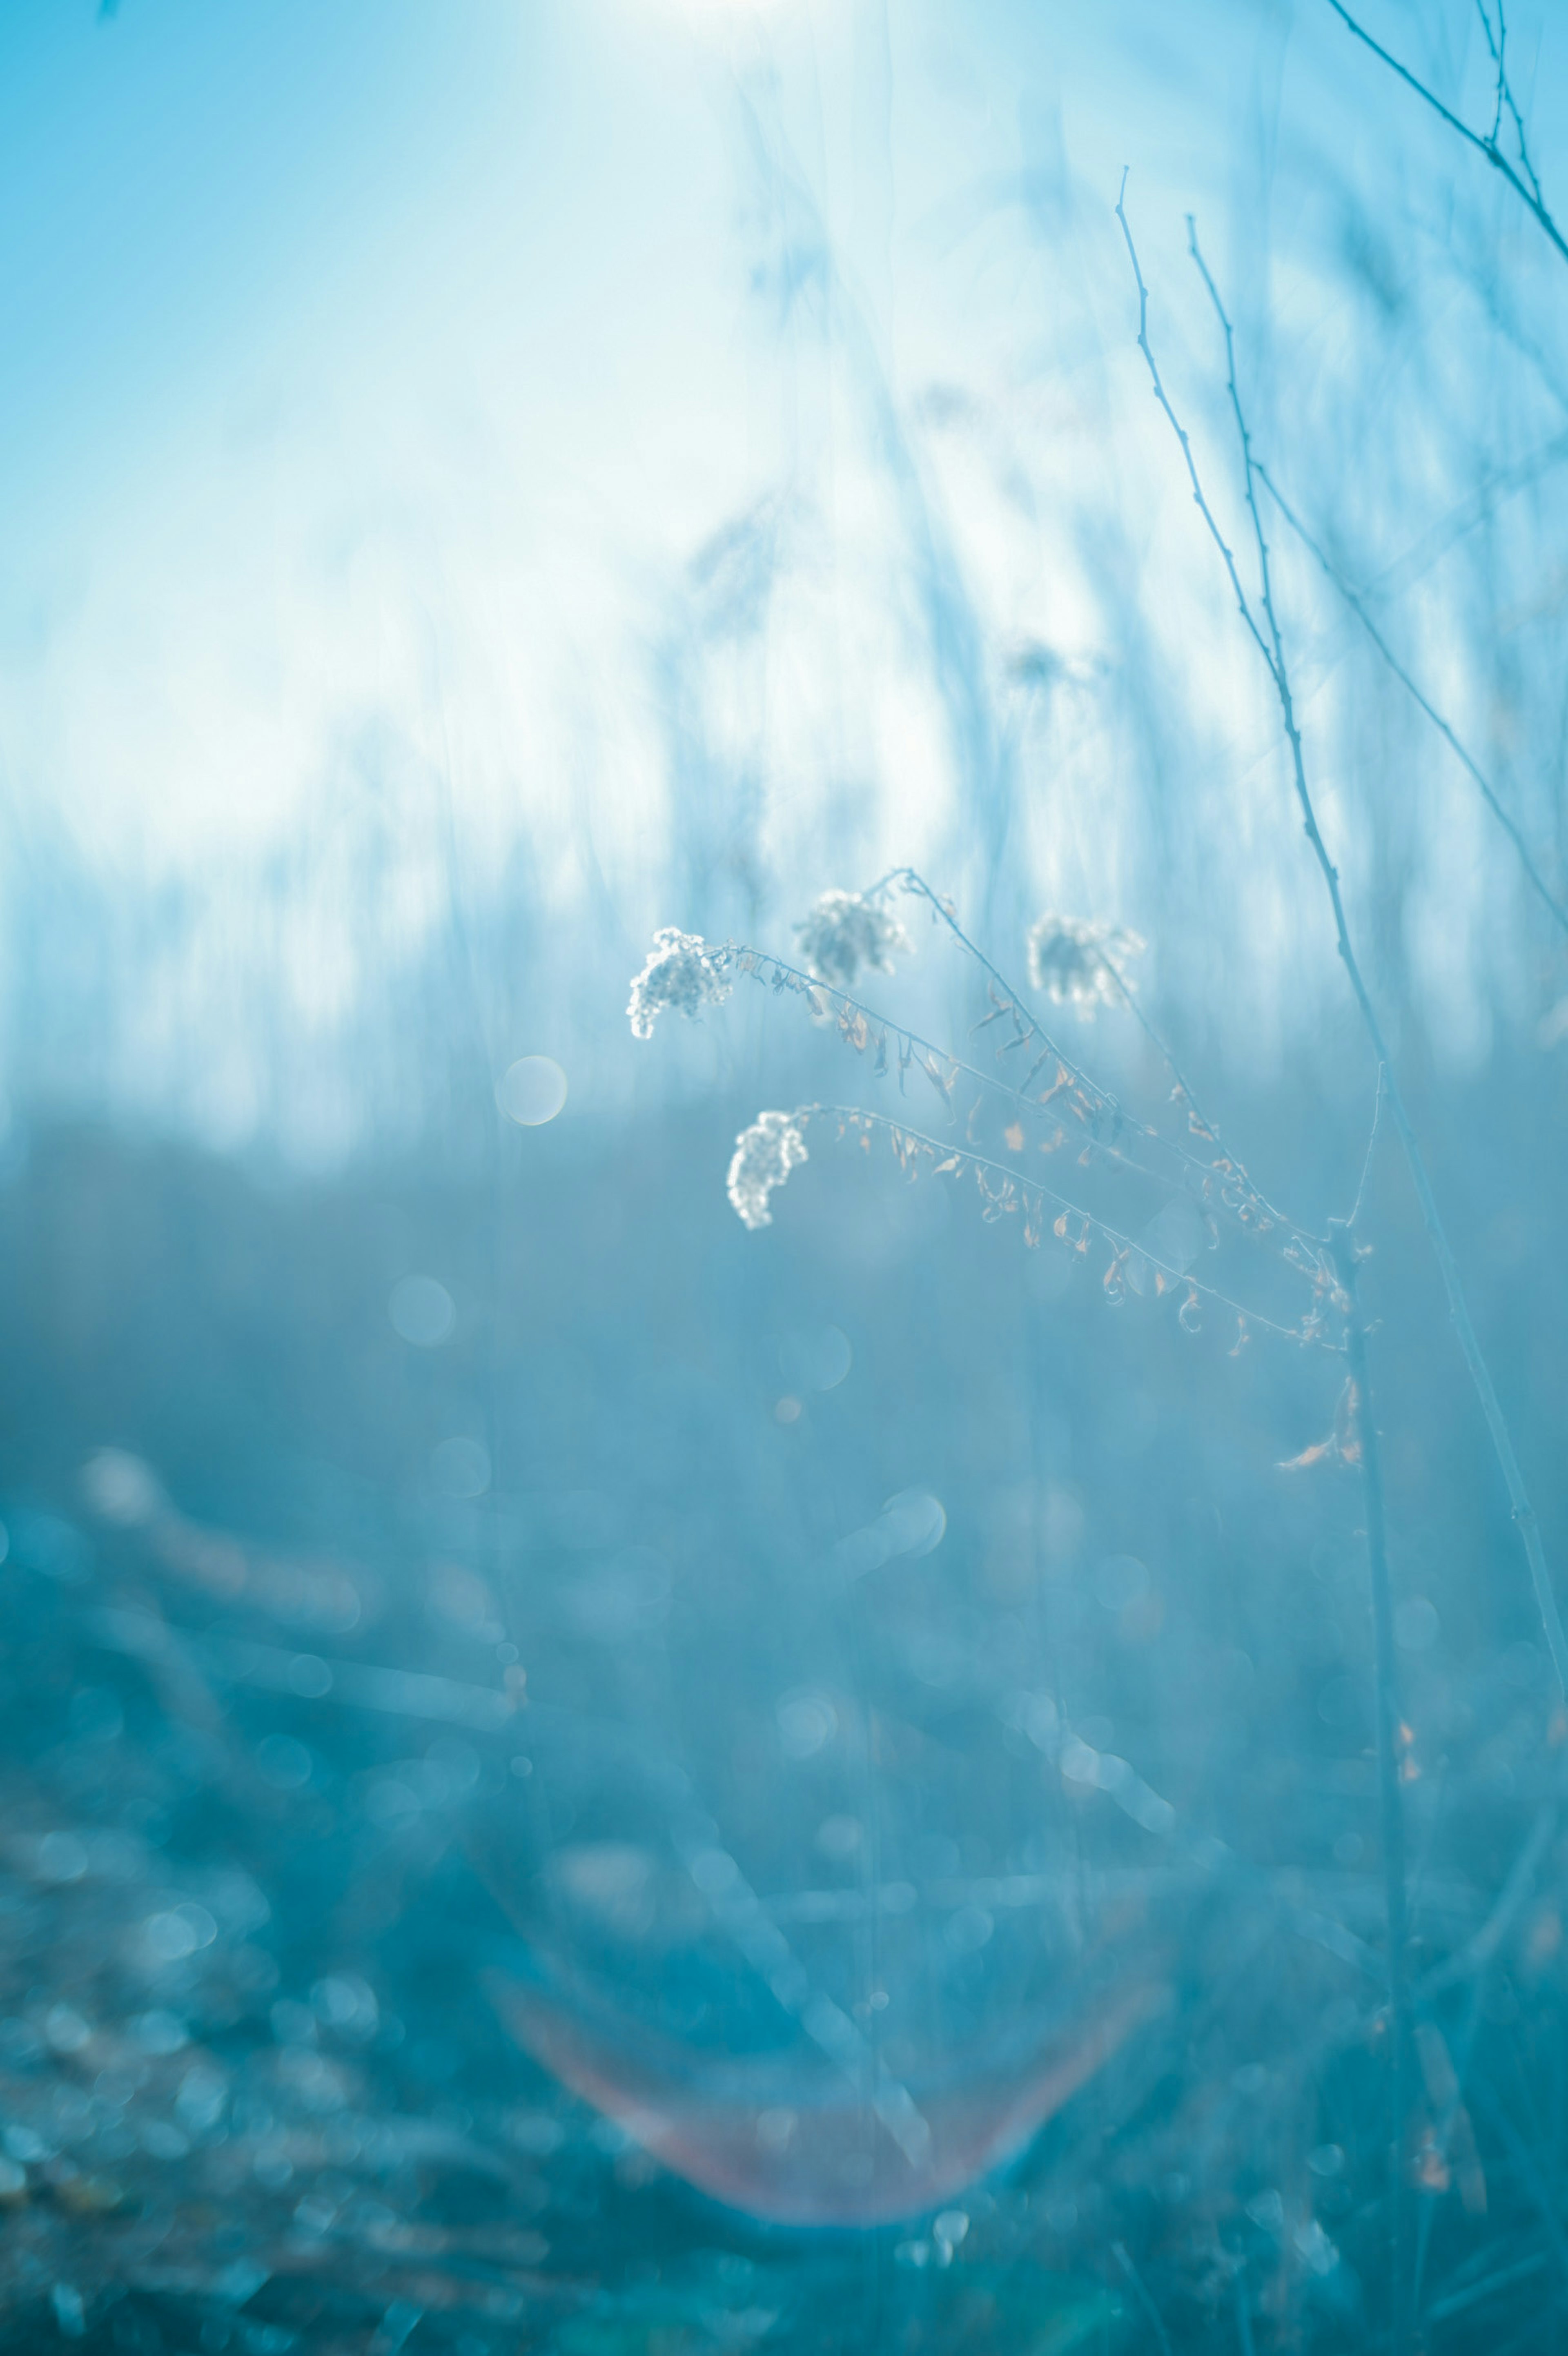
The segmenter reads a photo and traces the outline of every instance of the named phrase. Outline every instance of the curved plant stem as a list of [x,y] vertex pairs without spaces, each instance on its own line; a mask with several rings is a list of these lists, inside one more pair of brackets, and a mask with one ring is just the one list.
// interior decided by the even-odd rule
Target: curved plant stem
[[1262,463],[1254,461],[1254,471],[1294,533],[1317,562],[1323,572],[1356,616],[1386,665],[1443,738],[1477,787],[1493,816],[1511,841],[1529,882],[1562,931],[1568,935],[1568,908],[1556,897],[1541,874],[1518,824],[1505,808],[1489,781],[1452,728],[1394,655],[1365,605],[1292,509]]
[[[1568,244],[1546,205],[1524,141],[1523,128],[1512,99],[1498,44],[1484,8],[1481,12],[1498,73],[1498,112],[1491,132],[1484,135],[1474,131],[1456,115],[1423,82],[1360,25],[1340,0],[1328,0],[1328,5],[1351,34],[1375,55],[1452,130],[1498,171],[1534,218],[1561,258],[1568,262]],[[1499,143],[1502,108],[1505,102],[1514,122],[1520,149],[1520,163],[1517,167],[1503,152]]]
[[[953,1054],[858,998],[769,952],[733,939],[715,946],[714,953],[733,970],[763,983],[780,980],[800,994],[818,999],[844,1017],[858,1017],[885,1042],[888,1036],[918,1051],[927,1075],[942,1087],[941,1073],[950,1080],[960,1076],[1037,1120],[1046,1109],[1047,1101]],[[1080,1111],[1099,1156],[1134,1171],[1156,1186],[1174,1185],[1170,1173],[1150,1168],[1122,1142],[1126,1139],[1141,1140],[1152,1151],[1169,1156],[1199,1182],[1222,1181],[1228,1173],[1134,1115],[1067,1058],[987,961],[984,967],[1032,1025],[1044,1060],[1052,1060],[1078,1093]],[[1265,1220],[1315,1256],[1322,1243],[1262,1197],[1233,1156],[1229,1166],[1263,1215],[1250,1226],[1244,1216],[1239,1224],[1254,1236]],[[897,871],[927,892],[930,889],[910,871]],[[1110,1140],[1099,1132],[1100,1116],[1109,1117]]]
[[[798,1126],[821,1118],[837,1119],[844,1129],[882,1130],[905,1157],[932,1156],[934,1173],[963,1168],[983,1181],[994,1178],[1026,1207],[1029,1197],[1051,1205],[1066,1217],[1081,1223],[1081,1239],[1097,1233],[1120,1258],[1135,1253],[1174,1291],[1183,1288],[1236,1314],[1244,1329],[1257,1328],[1300,1345],[1314,1337],[1305,1327],[1289,1328],[1160,1258],[1146,1247],[1017,1166],[1010,1166],[953,1141],[935,1139],[888,1115],[856,1106],[815,1102],[795,1107],[788,1118]],[[986,1188],[987,1201],[1000,1208],[1007,1206],[1005,1195]]]
[[1375,1692],[1381,1847],[1385,1883],[1390,2003],[1391,2205],[1391,2344],[1395,2356],[1403,2356],[1409,2343],[1407,2264],[1409,2224],[1404,2149],[1412,2041],[1405,1851],[1400,1753],[1401,1732],[1391,1588],[1389,1572],[1380,1452],[1371,1398],[1365,1319],[1357,1286],[1357,1251],[1348,1222],[1336,1232],[1333,1249],[1337,1274],[1349,1302],[1346,1338],[1365,1508],[1369,1573],[1374,1633]]
[[[1269,1220],[1316,1249],[1321,1242],[1263,1195],[1236,1156],[1226,1150],[1218,1127],[1206,1113],[1168,1044],[1149,1020],[1114,959],[1106,955],[1104,962],[1128,1010],[1161,1057],[1202,1134],[1228,1157],[1236,1176]],[[1082,1084],[1093,1087],[1047,1030],[1026,1000],[961,926],[950,905],[916,869],[906,866],[888,871],[864,896],[870,898],[896,883],[925,898],[953,937],[996,988],[1026,1015],[1042,1042],[1069,1074]],[[1095,1091],[1125,1119],[1123,1108],[1104,1090]],[[1202,1163],[1180,1148],[1172,1148],[1202,1168]],[[1158,1133],[1141,1123],[1135,1125],[1152,1137]]]
[[1446,1292],[1450,1314],[1484,1417],[1525,1552],[1541,1623],[1560,1687],[1568,1697],[1568,1640],[1553,1590],[1538,1524],[1498,1395],[1471,1318],[1457,1267],[1380,1020],[1355,951],[1344,907],[1338,873],[1321,834],[1307,779],[1304,749],[1273,595],[1267,542],[1256,498],[1256,466],[1237,384],[1232,328],[1189,221],[1189,248],[1220,323],[1226,347],[1229,397],[1242,454],[1244,490],[1261,571],[1260,623],[1199,478],[1189,441],[1164,389],[1147,333],[1148,297],[1124,209],[1125,174],[1115,210],[1129,251],[1139,298],[1139,341],[1159,402],[1181,445],[1197,506],[1221,556],[1244,622],[1263,659],[1277,698],[1291,758],[1294,791],[1303,823],[1330,904],[1339,957],[1378,1061],[1386,1069],[1386,1098]]

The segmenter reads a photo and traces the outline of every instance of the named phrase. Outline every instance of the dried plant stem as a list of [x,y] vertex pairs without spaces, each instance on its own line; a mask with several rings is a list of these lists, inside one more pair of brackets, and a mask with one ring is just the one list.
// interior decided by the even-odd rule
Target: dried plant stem
[[1189,247],[1220,322],[1226,346],[1229,395],[1242,452],[1245,495],[1261,570],[1261,626],[1197,474],[1189,442],[1165,390],[1147,334],[1148,297],[1123,206],[1125,177],[1116,208],[1133,269],[1140,306],[1138,338],[1156,395],[1182,449],[1196,502],[1224,563],[1244,622],[1262,655],[1278,699],[1303,824],[1330,903],[1339,955],[1376,1057],[1385,1068],[1387,1101],[1444,1282],[1451,1316],[1507,1488],[1513,1516],[1524,1547],[1541,1622],[1561,1690],[1568,1697],[1568,1640],[1555,1598],[1535,1515],[1492,1378],[1474,1328],[1457,1267],[1380,1023],[1353,946],[1337,874],[1320,831],[1307,778],[1303,745],[1272,585],[1267,542],[1258,506],[1250,434],[1237,387],[1232,328],[1189,221]]
[[1364,1205],[1377,1151],[1387,1089],[1387,1066],[1379,1061],[1373,1114],[1365,1157],[1354,1205],[1346,1226],[1352,1232],[1356,1229]]
[[929,1136],[890,1116],[857,1106],[814,1102],[796,1107],[787,1118],[799,1128],[815,1119],[832,1119],[841,1123],[841,1132],[879,1130],[886,1134],[911,1176],[919,1159],[930,1158],[933,1175],[960,1169],[972,1173],[980,1181],[997,1180],[1000,1191],[994,1194],[986,1187],[987,1199],[996,1212],[1049,1204],[1069,1220],[1080,1222],[1080,1235],[1069,1247],[1075,1249],[1090,1235],[1099,1235],[1118,1256],[1138,1255],[1170,1290],[1185,1290],[1236,1314],[1245,1330],[1256,1328],[1298,1344],[1310,1338],[1302,1327],[1289,1328],[1163,1260],[1136,1240],[1015,1165],[1011,1167],[971,1148]]
[[1366,1323],[1358,1288],[1357,1251],[1349,1226],[1336,1225],[1333,1248],[1337,1272],[1349,1303],[1347,1323],[1347,1355],[1356,1398],[1356,1430],[1362,1482],[1374,1639],[1375,1688],[1381,1849],[1384,1871],[1390,1997],[1391,2231],[1391,2343],[1395,2356],[1402,2356],[1408,2343],[1407,2255],[1409,2223],[1404,2148],[1412,2037],[1405,1850],[1400,1753],[1401,1731],[1391,1589],[1389,1572],[1380,1453],[1370,1390]]
[[1235,2299],[1237,2317],[1238,2337],[1242,2356],[1255,2356],[1255,2344],[1244,2267],[1237,2275],[1235,2282]]
[[[1528,153],[1523,130],[1504,69],[1501,50],[1484,9],[1480,11],[1498,70],[1498,112],[1490,134],[1478,134],[1460,119],[1423,82],[1360,25],[1340,0],[1328,0],[1329,5],[1352,36],[1367,47],[1451,129],[1496,169],[1530,212],[1561,258],[1568,262],[1568,244],[1547,207]],[[1502,151],[1499,142],[1502,107],[1506,103],[1514,123],[1520,151],[1520,164],[1517,167]]]
[[1112,2254],[1130,2286],[1139,2307],[1147,2323],[1161,2356],[1174,2356],[1171,2340],[1162,2316],[1124,2244],[1119,2241],[1112,2244]]
[[1491,784],[1453,729],[1395,656],[1365,605],[1293,509],[1262,462],[1254,461],[1254,470],[1283,516],[1357,617],[1385,664],[1442,737],[1477,787],[1492,815],[1511,841],[1529,883],[1561,929],[1568,935],[1568,908],[1554,895],[1537,867],[1520,828],[1502,803]]
[[[1151,1155],[1169,1155],[1193,1180],[1211,1186],[1224,1183],[1226,1173],[1132,1114],[1069,1060],[1044,1031],[1037,1032],[1043,1057],[1057,1064],[1057,1085],[1039,1098],[960,1057],[842,989],[748,944],[728,941],[712,952],[731,971],[789,989],[838,1012],[843,1028],[858,1018],[866,1028],[862,1045],[875,1043],[884,1049],[889,1038],[918,1052],[917,1064],[940,1090],[960,1076],[1036,1120],[1047,1113],[1064,1076],[1076,1094],[1077,1111],[1101,1159],[1134,1171],[1155,1186],[1175,1187],[1173,1176],[1137,1159],[1126,1141],[1139,1141]],[[1232,1157],[1230,1166],[1268,1222],[1315,1256],[1321,1242],[1266,1203]],[[1110,1137],[1101,1134],[1101,1118],[1109,1124]]]
[[[897,883],[927,900],[936,916],[998,991],[1025,1012],[1040,1039],[1076,1080],[1092,1087],[1042,1024],[1023,996],[997,969],[959,923],[949,904],[917,870],[907,866],[892,870],[869,889],[868,899]],[[1181,1098],[1205,1134],[1222,1153],[1226,1151],[1219,1127],[1203,1110],[1197,1095],[1170,1048],[1144,1011],[1114,959],[1106,955],[1104,961],[1125,1005],[1166,1066]],[[1315,1248],[1319,1242],[1261,1193],[1237,1157],[1229,1156],[1237,1176],[1272,1223]],[[1120,1114],[1123,1110],[1107,1092],[1097,1091]],[[1138,1122],[1140,1130],[1152,1136],[1156,1133]],[[1184,1149],[1173,1148],[1190,1160]]]
[[[1008,1000],[1025,1009],[1025,999],[961,926],[947,900],[914,868],[904,865],[890,871],[871,886],[865,896],[871,899],[897,884],[927,901],[935,915],[998,991]],[[1122,1109],[1109,1092],[1099,1089],[1032,1012],[1028,1013],[1041,1042],[1077,1081],[1103,1098],[1114,1109]]]

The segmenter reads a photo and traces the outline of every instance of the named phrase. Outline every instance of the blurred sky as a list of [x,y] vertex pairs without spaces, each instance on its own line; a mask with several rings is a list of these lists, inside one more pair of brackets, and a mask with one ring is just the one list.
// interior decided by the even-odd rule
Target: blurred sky
[[435,659],[420,641],[420,606],[471,701],[459,719],[497,790],[553,741],[539,707],[560,702],[563,661],[615,678],[621,634],[658,595],[658,575],[772,486],[795,433],[755,271],[757,121],[808,188],[896,388],[1029,364],[1040,332],[1028,219],[1079,174],[1109,209],[1122,162],[1131,162],[1152,258],[1174,249],[1181,210],[1263,182],[1287,75],[1312,96],[1326,53],[1345,81],[1370,79],[1316,15],[1258,6],[887,8],[881,0],[470,0],[198,5],[198,0],[17,0],[0,36],[0,470],[6,761],[13,790],[60,796],[114,830],[133,809],[160,839],[270,825],[318,775],[328,740]]
[[[978,678],[993,648],[1044,643],[1068,680],[1091,681],[1112,659],[1063,517],[1121,504],[1135,518],[1137,586],[1157,547],[1181,663],[1241,784],[1273,758],[1274,725],[1220,592],[1132,342],[1133,298],[1111,209],[1124,163],[1168,364],[1187,395],[1215,406],[1214,355],[1183,248],[1190,209],[1229,288],[1265,421],[1281,387],[1346,435],[1342,381],[1375,410],[1391,345],[1367,346],[1367,290],[1346,275],[1346,225],[1358,206],[1440,250],[1449,187],[1492,207],[1513,252],[1530,229],[1316,2],[938,6],[908,0],[13,0],[0,21],[0,771],[20,841],[51,831],[113,880],[242,862],[386,787],[400,760],[438,777],[468,838],[497,848],[530,831],[540,884],[644,875],[689,792],[671,745],[703,552],[749,532],[779,583],[766,678],[726,674],[713,758],[721,801],[765,691],[772,855],[844,835],[835,792],[875,779],[887,804],[853,859],[924,854],[942,797],[969,790],[994,753]],[[1479,27],[1457,5],[1380,11],[1379,27],[1485,123],[1490,112]],[[1116,858],[1061,819],[1079,901],[1127,917]],[[1512,32],[1521,93],[1549,126],[1537,27]],[[1103,747],[1083,767],[1090,809],[1110,806],[1116,761]],[[1278,932],[1280,901],[1259,889],[1257,926]],[[968,749],[954,708],[975,701]]]

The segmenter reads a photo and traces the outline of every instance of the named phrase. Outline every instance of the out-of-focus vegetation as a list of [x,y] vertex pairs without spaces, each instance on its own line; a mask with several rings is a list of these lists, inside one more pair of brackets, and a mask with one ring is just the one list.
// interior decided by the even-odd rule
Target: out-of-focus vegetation
[[[233,851],[154,887],[107,869],[63,820],[14,819],[7,1005],[12,1119],[0,1200],[4,1833],[0,1837],[0,2311],[16,2345],[254,2351],[1072,2351],[1554,2347],[1565,2283],[1564,1711],[1517,1530],[1401,1152],[1342,972],[1271,696],[1145,384],[1111,171],[1090,180],[1026,122],[1018,172],[944,228],[950,280],[980,284],[997,215],[1026,209],[1000,344],[902,389],[790,135],[790,50],[775,76],[736,70],[751,298],[803,415],[790,468],[668,583],[642,676],[658,790],[606,782],[615,730],[585,728],[578,787],[477,818],[461,796],[437,674],[420,729],[365,716],[281,850]],[[1562,260],[1519,190],[1339,28],[1307,58],[1379,143],[1353,175],[1316,84],[1260,178],[1299,201],[1276,240],[1234,222],[1236,367],[1256,448],[1328,564],[1260,497],[1316,813],[1557,1584],[1564,1582],[1563,941]],[[1001,973],[1032,980],[1062,1051],[1101,1091],[1035,1182],[1093,1202],[1093,1229],[976,1186],[968,1154],[1033,1155],[945,1060],[1054,1089],[1007,998],[918,893],[865,934],[858,977],[814,904],[917,856]],[[1387,1521],[1406,1949],[1392,1960],[1365,1475],[1338,1294],[1303,1343],[1314,1270],[1227,1215],[1226,1190],[1326,1239],[1354,1205]],[[1218,519],[1251,583],[1223,344],[1171,220],[1139,220],[1154,336]],[[769,1107],[861,1108],[940,1138],[952,1169],[818,1115],[782,1194],[725,1183],[737,1138]],[[626,993],[656,924],[722,943],[726,994],[628,1026]],[[1485,134],[1495,91],[1486,47],[1414,60]],[[1197,1099],[1258,1189],[1187,1184],[1173,1147],[1219,1158]]]

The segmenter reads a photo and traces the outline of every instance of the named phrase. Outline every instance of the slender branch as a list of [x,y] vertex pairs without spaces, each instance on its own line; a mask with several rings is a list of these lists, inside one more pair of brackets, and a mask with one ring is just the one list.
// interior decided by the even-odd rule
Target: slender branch
[[[1115,1098],[1063,1058],[1048,1035],[1036,1030],[1038,1039],[1075,1089],[1098,1152],[1160,1186],[1174,1183],[1169,1175],[1146,1167],[1115,1141],[1130,1135],[1167,1154],[1210,1186],[1240,1182],[1270,1221],[1316,1256],[1321,1242],[1264,1202],[1238,1163],[1220,1170],[1131,1114]],[[998,1076],[957,1057],[904,1024],[882,1014],[865,1001],[772,954],[742,942],[716,944],[714,952],[735,969],[762,981],[778,976],[800,993],[815,993],[850,1017],[861,1016],[868,1026],[920,1050],[929,1073],[940,1066],[951,1076],[961,1076],[1037,1119],[1048,1109],[1045,1099],[1027,1095]],[[1092,1123],[1104,1115],[1114,1123],[1110,1142],[1097,1134]],[[1243,1231],[1255,1236],[1258,1226],[1242,1218]]]
[[1356,616],[1386,665],[1442,736],[1476,785],[1493,815],[1512,841],[1529,882],[1560,927],[1568,935],[1568,909],[1552,893],[1538,869],[1519,826],[1502,804],[1487,778],[1448,723],[1397,659],[1363,603],[1285,499],[1264,466],[1255,461],[1255,472],[1288,524],[1316,561],[1347,605]]
[[1251,2326],[1251,2309],[1246,2285],[1244,2265],[1235,2277],[1235,2297],[1238,2334],[1241,2356],[1255,2356],[1255,2342]]
[[[963,929],[947,901],[913,867],[902,866],[888,872],[862,896],[871,899],[897,882],[928,901],[934,913],[993,985],[1020,1008],[1026,1007],[1023,996]],[[1090,1079],[1032,1012],[1028,1016],[1041,1042],[1077,1082],[1091,1089],[1112,1110],[1123,1111],[1117,1098]]]
[[[1105,968],[1112,976],[1127,1011],[1163,1060],[1181,1098],[1187,1104],[1206,1130],[1220,1143],[1219,1128],[1203,1108],[1175,1053],[1145,1012],[1133,989],[1112,957],[1102,952]],[[1292,1224],[1277,1212],[1273,1215],[1287,1226]]]
[[[1226,564],[1275,690],[1291,757],[1294,787],[1304,826],[1330,903],[1340,958],[1377,1059],[1387,1070],[1387,1101],[1446,1291],[1451,1318],[1483,1412],[1527,1558],[1535,1597],[1560,1687],[1568,1697],[1568,1639],[1553,1591],[1537,1520],[1498,1395],[1471,1318],[1457,1267],[1376,1009],[1357,958],[1346,916],[1338,874],[1322,837],[1307,779],[1304,750],[1272,587],[1267,547],[1253,487],[1255,466],[1235,375],[1233,337],[1229,319],[1189,223],[1189,244],[1223,328],[1228,359],[1230,401],[1242,445],[1248,503],[1257,538],[1266,639],[1246,599],[1228,549]],[[1213,537],[1225,549],[1197,475],[1189,444],[1158,383],[1146,337],[1146,298],[1133,252],[1133,265],[1140,291],[1140,342],[1155,377],[1156,393],[1180,440],[1197,498]],[[1131,252],[1131,233],[1119,198],[1118,209]]]
[[1132,2288],[1138,2304],[1147,2321],[1161,2356],[1174,2356],[1172,2342],[1163,2319],[1124,2244],[1119,2241],[1112,2244],[1112,2254]]
[[[1518,125],[1527,180],[1510,162],[1499,145],[1500,117],[1491,135],[1478,134],[1438,99],[1435,93],[1367,31],[1339,0],[1327,0],[1327,4],[1352,35],[1366,47],[1466,144],[1486,159],[1509,185],[1537,221],[1562,259],[1568,262],[1568,244],[1541,198],[1524,145],[1522,124]],[[1510,93],[1507,102],[1518,123]],[[1494,44],[1493,57],[1499,56]]]
[[[972,1170],[978,1177],[997,1177],[1026,1206],[1028,1196],[1051,1205],[1067,1219],[1081,1221],[1081,1230],[1074,1247],[1097,1233],[1120,1258],[1135,1254],[1172,1289],[1183,1288],[1236,1314],[1248,1328],[1254,1326],[1298,1344],[1311,1337],[1301,1328],[1287,1327],[1165,1261],[1141,1243],[1030,1174],[949,1140],[935,1139],[886,1114],[855,1106],[814,1102],[796,1107],[789,1118],[799,1125],[815,1119],[836,1119],[844,1126],[883,1130],[898,1148],[913,1148],[915,1154],[934,1156],[933,1173],[955,1167]],[[1001,1210],[1014,1206],[1004,1196],[989,1194],[987,1200]]]
[[1502,113],[1505,106],[1513,123],[1521,166],[1538,200],[1541,198],[1541,183],[1530,157],[1526,133],[1506,69],[1507,31],[1503,0],[1498,0],[1498,21],[1495,36],[1485,0],[1477,0],[1477,6],[1496,70],[1496,103],[1492,138],[1495,144],[1500,132]]
[[[1412,1990],[1414,2006],[1425,2009],[1435,1996],[1456,1982],[1470,1981],[1468,2000],[1462,2035],[1451,2047],[1452,2082],[1434,2126],[1435,2147],[1439,2160],[1445,2163],[1462,2118],[1468,2125],[1465,2100],[1484,2001],[1493,1964],[1532,1887],[1539,1866],[1556,1834],[1561,1815],[1561,1804],[1553,1798],[1540,1810],[1487,1920],[1459,1951],[1423,1976]],[[1420,2315],[1425,2265],[1436,2204],[1423,2203],[1420,2221],[1412,2295],[1412,2311]],[[1439,2320],[1445,2303],[1440,2300],[1427,2310],[1426,2321]],[[1560,1760],[1558,1782],[1563,1781]]]
[[1495,92],[1494,118],[1490,137],[1496,143],[1500,132],[1505,102],[1506,80],[1501,57],[1493,39],[1490,19],[1484,0],[1476,0],[1477,11],[1481,19],[1488,47],[1497,68]]
[[1366,1323],[1358,1290],[1358,1253],[1348,1225],[1335,1237],[1334,1258],[1340,1283],[1349,1301],[1347,1342],[1367,1524],[1366,1535],[1374,1633],[1375,1687],[1380,1824],[1389,1953],[1391,2136],[1391,2340],[1395,2356],[1402,2356],[1408,2345],[1408,2191],[1405,2179],[1404,2145],[1412,2033],[1408,1961],[1408,1919],[1395,1642],[1380,1446],[1370,1391]]
[[1353,1233],[1359,1223],[1375,1156],[1387,1090],[1387,1067],[1380,1061],[1376,1087],[1373,1116],[1367,1150],[1354,1205],[1346,1225],[1347,1230]]
[[[1110,956],[1103,960],[1129,1011],[1161,1056],[1196,1122],[1230,1162],[1226,1174],[1240,1184],[1270,1220],[1316,1252],[1322,1241],[1286,1215],[1260,1190],[1239,1159],[1224,1144],[1219,1127],[1205,1111],[1175,1055],[1144,1012],[1132,988]],[[888,872],[864,895],[869,899],[897,882],[927,899],[940,920],[993,984],[1025,1012],[1038,1036],[1069,1072],[1082,1084],[1092,1087],[1077,1069],[1008,979],[1001,973],[960,925],[950,907],[917,870],[905,866]],[[1124,1119],[1130,1118],[1109,1092],[1095,1091]],[[1212,1168],[1174,1144],[1171,1149],[1198,1168]],[[1147,1124],[1133,1124],[1153,1139],[1160,1134]]]
[[1138,344],[1149,369],[1155,394],[1178,442],[1186,464],[1195,502],[1225,565],[1241,617],[1273,672],[1273,661],[1240,578],[1235,559],[1204,492],[1188,438],[1166,393],[1147,333],[1148,295],[1124,208],[1124,198],[1128,172],[1125,167],[1115,209],[1132,262],[1139,302]]
[[1538,1811],[1496,1902],[1482,1925],[1463,1946],[1428,1972],[1418,1985],[1416,1995],[1424,2004],[1451,1986],[1485,1972],[1496,1955],[1530,1890],[1538,1868],[1557,1830],[1563,1806],[1559,1799],[1546,1802]]
[[1471,2089],[1471,2103],[1502,2139],[1518,2176],[1541,2217],[1553,2260],[1564,2279],[1568,2283],[1568,2240],[1562,2230],[1559,2194],[1547,2181],[1526,2139],[1520,2132],[1481,2073]]

